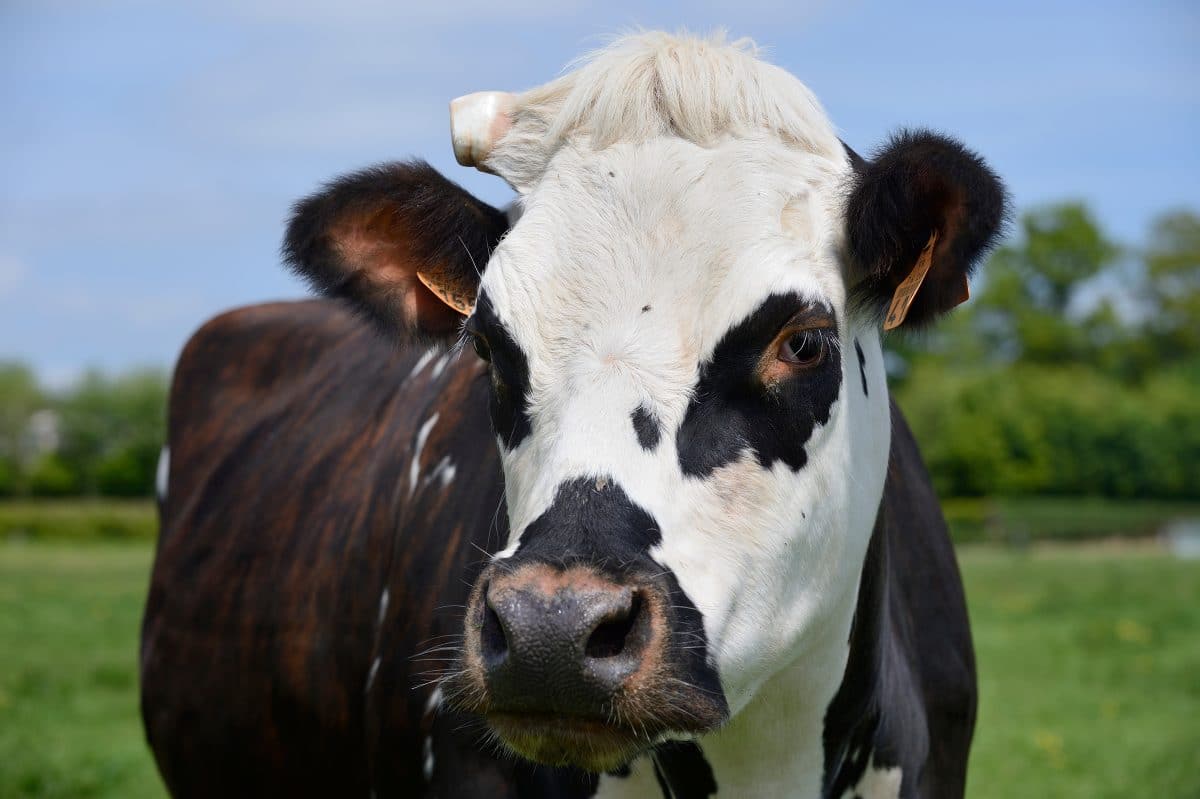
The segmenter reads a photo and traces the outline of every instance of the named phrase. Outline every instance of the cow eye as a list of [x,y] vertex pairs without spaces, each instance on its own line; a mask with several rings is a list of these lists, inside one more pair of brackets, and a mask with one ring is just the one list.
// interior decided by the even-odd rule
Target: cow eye
[[485,362],[491,363],[492,355],[490,347],[486,339],[481,335],[473,332],[470,336],[473,348],[478,357]]
[[779,360],[792,365],[802,367],[814,367],[824,360],[827,350],[825,336],[813,331],[801,330],[793,333],[782,341],[777,356]]

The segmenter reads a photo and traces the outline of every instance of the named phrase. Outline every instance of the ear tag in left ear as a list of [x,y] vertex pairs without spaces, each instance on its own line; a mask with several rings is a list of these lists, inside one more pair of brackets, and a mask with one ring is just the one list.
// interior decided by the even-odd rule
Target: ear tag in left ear
[[[933,250],[939,233],[935,230],[922,250],[914,267],[905,279],[896,289],[887,313],[883,328],[886,332],[899,326],[904,322],[913,299],[919,290],[931,266]],[[964,294],[966,288],[964,283]]]
[[473,294],[459,288],[446,281],[439,281],[422,271],[417,271],[417,276],[421,283],[440,300],[449,307],[453,309],[463,316],[469,316],[472,312],[475,300]]

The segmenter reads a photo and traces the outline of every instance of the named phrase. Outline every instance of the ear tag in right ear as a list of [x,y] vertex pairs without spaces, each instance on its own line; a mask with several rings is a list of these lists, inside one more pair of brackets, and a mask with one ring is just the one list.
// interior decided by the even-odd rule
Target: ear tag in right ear
[[420,282],[442,302],[463,316],[469,316],[473,309],[475,299],[473,295],[452,285],[448,282],[439,281],[421,271],[417,271],[416,275]]
[[913,299],[919,290],[931,266],[933,250],[939,234],[935,230],[922,250],[913,269],[904,280],[896,289],[887,313],[883,328],[886,332],[899,326],[904,322]]

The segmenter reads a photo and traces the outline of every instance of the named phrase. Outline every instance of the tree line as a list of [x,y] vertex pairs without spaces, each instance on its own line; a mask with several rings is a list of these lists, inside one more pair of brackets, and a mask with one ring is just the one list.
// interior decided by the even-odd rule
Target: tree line
[[1123,246],[1109,239],[1084,204],[1067,203],[1026,211],[1009,240],[987,262],[977,297],[924,337],[891,342],[896,400],[906,412],[942,496],[1058,494],[1175,499],[1200,499],[1200,216],[1187,211],[1166,212],[1153,221],[1142,247]]
[[92,370],[66,388],[55,390],[42,386],[29,366],[18,363],[0,363],[0,492],[0,496],[62,496],[95,495],[123,497],[145,496],[152,493],[157,460],[164,436],[168,377],[162,369],[144,369],[111,376]]
[[[1154,221],[1142,246],[1130,247],[1111,240],[1083,203],[1064,203],[1031,210],[1020,216],[1008,244],[998,249],[983,268],[974,299],[925,333],[887,338],[887,357],[894,394],[914,429],[939,492],[944,496],[1056,494],[1177,499],[1200,499],[1200,216],[1187,211],[1167,212]],[[167,372],[150,368],[113,376],[91,371],[65,389],[46,389],[27,365],[0,362],[0,496],[150,495],[165,427]]]

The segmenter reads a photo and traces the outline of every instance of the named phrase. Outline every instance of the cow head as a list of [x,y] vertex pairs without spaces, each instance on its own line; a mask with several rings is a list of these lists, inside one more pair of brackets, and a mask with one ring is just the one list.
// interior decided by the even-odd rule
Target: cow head
[[868,163],[847,150],[807,87],[739,46],[645,33],[617,42],[572,74],[521,95],[487,94],[463,98],[455,107],[455,146],[460,159],[503,177],[518,190],[518,221],[478,201],[423,164],[397,164],[350,175],[298,205],[284,248],[289,261],[323,290],[348,297],[389,330],[452,342],[460,336],[490,365],[491,415],[504,466],[510,537],[476,582],[468,608],[461,672],[445,686],[459,705],[485,715],[502,742],[533,760],[609,769],[659,741],[710,732],[744,707],[774,674],[798,664],[811,675],[815,696],[831,697],[841,677],[858,583],[887,468],[891,427],[879,329],[923,325],[966,298],[966,277],[1003,222],[1005,199],[1000,182],[978,157],[950,139],[924,131],[898,134]]

